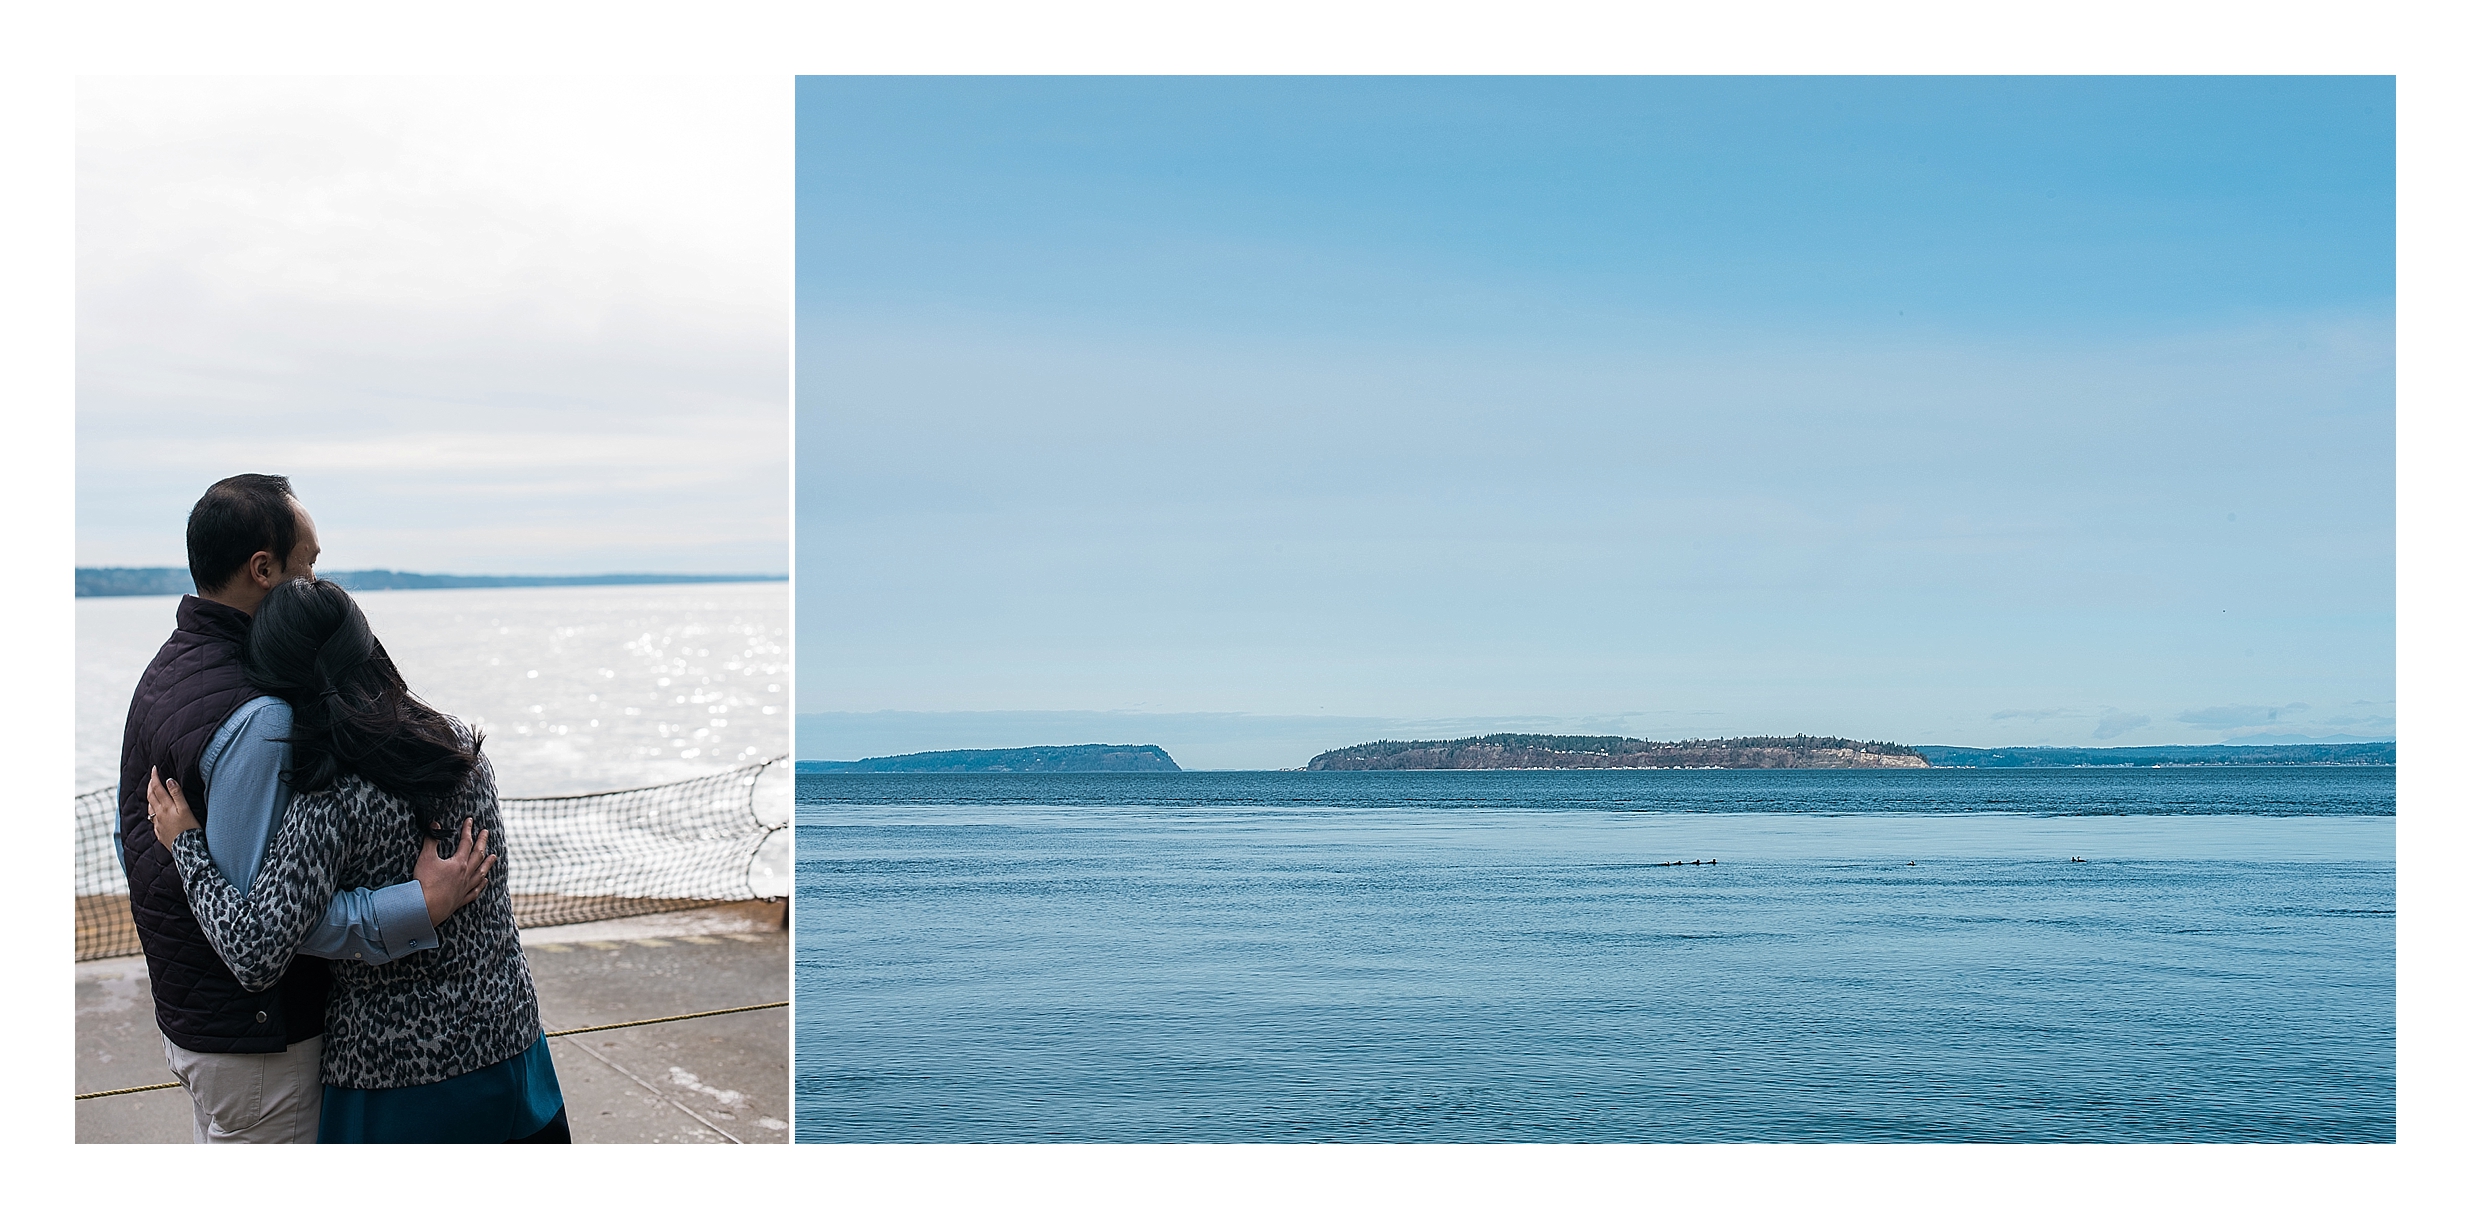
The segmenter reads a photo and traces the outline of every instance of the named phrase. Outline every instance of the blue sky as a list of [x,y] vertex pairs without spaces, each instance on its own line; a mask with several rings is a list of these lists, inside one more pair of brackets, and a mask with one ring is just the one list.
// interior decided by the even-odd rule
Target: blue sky
[[2393,728],[2393,86],[2375,79],[805,79],[798,90],[798,504],[801,757],[1132,738],[1167,744],[1187,766],[1283,766],[1371,736],[1562,728],[1661,737],[1807,732],[1950,744],[2111,744],[2392,736]]

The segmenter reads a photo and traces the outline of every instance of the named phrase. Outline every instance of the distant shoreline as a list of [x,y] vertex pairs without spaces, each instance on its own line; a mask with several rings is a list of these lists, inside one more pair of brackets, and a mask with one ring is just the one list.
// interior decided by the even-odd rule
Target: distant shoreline
[[1499,733],[1451,740],[1377,741],[1326,751],[1308,760],[1307,771],[1361,770],[1710,769],[1924,769],[1930,764],[1916,749],[1892,743],[1827,736],[1758,736],[1666,742],[1611,736]]
[[[319,573],[349,591],[538,587],[562,587],[787,582],[788,575],[617,573],[571,576],[472,576],[401,572],[383,569]],[[155,596],[190,594],[195,588],[187,568],[82,568],[76,568],[76,597]]]
[[1875,769],[2142,768],[2235,765],[2392,765],[2397,757],[2393,741],[2297,744],[2133,746],[2085,748],[2048,746],[1982,748],[1941,745],[1913,746],[1836,737],[1749,737],[1663,742],[1614,737],[1498,734],[1446,741],[1380,741],[1324,752],[1307,763],[1308,770],[1783,769]]
[[[1988,748],[1935,745],[1909,746],[1824,737],[1756,738],[1683,742],[1504,735],[1443,742],[1377,742],[1319,754],[1304,767],[1256,769],[1248,773],[1335,772],[1565,771],[1570,770],[1662,771],[1813,769],[1909,770],[1928,769],[2187,769],[2229,767],[2392,767],[2398,762],[2394,741],[2240,745],[2232,744],[2081,748],[2045,746]],[[943,751],[850,761],[798,759],[796,773],[1000,773],[1181,769],[1156,746],[1085,745]]]
[[795,760],[792,771],[799,775],[828,774],[979,774],[1002,773],[1048,774],[1135,773],[1179,773],[1181,769],[1166,751],[1155,745],[1083,744],[992,749],[934,751],[860,759],[852,761],[807,759]]
[[2398,750],[2394,740],[2303,744],[2234,744],[2084,748],[2051,746],[1984,748],[1935,745],[1916,746],[1934,768],[2004,769],[2008,768],[2167,768],[2232,765],[2296,766],[2395,765]]

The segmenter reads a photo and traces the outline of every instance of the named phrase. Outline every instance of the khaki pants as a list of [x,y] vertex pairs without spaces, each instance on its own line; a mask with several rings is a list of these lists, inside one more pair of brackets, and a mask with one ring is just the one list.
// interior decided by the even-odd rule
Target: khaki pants
[[321,1035],[294,1044],[280,1054],[197,1053],[165,1040],[164,1048],[172,1073],[184,1084],[193,1108],[194,1143],[314,1143],[323,1103],[319,1069],[323,1040]]

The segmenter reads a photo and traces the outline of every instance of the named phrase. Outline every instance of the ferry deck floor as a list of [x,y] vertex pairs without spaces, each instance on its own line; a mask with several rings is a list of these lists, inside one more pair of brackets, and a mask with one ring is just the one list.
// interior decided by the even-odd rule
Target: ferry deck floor
[[[574,1141],[622,1143],[699,1142],[786,1143],[789,1139],[790,1027],[787,1008],[773,1008],[550,1039]],[[779,903],[754,902],[675,914],[525,930],[522,938],[549,1031],[786,1000],[790,989],[788,940]],[[79,1094],[170,1080],[155,1026],[143,957],[121,957],[76,964],[76,1088]],[[172,1089],[76,1101],[76,1139],[82,1143],[191,1141],[191,1118],[185,1092]]]

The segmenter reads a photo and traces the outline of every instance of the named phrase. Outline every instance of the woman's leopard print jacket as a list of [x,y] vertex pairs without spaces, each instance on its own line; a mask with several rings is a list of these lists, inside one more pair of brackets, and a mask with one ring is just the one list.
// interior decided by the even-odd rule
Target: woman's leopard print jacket
[[[481,895],[452,914],[438,929],[441,946],[380,965],[335,960],[321,1067],[323,1084],[350,1089],[396,1088],[435,1082],[513,1058],[543,1035],[537,1000],[514,922],[493,771],[484,755],[466,785],[449,803],[446,825],[470,816],[476,841],[484,829],[499,860]],[[213,865],[201,830],[183,832],[172,847],[195,914],[215,949],[246,988],[260,991],[279,980],[297,948],[338,890],[383,887],[409,880],[423,839],[409,805],[352,775],[319,792],[295,794],[247,895],[238,893]]]

